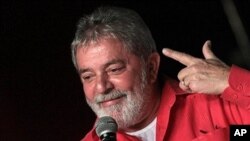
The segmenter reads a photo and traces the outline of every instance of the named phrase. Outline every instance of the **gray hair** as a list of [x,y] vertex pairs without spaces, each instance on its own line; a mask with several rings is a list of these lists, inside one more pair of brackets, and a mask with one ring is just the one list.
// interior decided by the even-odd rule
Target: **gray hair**
[[86,46],[92,42],[97,42],[101,39],[106,38],[112,38],[117,39],[122,42],[124,48],[128,51],[139,57],[144,61],[148,58],[151,53],[156,51],[156,47],[155,42],[153,38],[149,29],[140,16],[135,11],[128,9],[116,7],[100,7],[95,10],[92,14],[85,16],[80,19],[78,23],[77,28],[74,39],[71,45],[72,60],[76,68],[77,68],[76,58],[76,54],[77,48]]

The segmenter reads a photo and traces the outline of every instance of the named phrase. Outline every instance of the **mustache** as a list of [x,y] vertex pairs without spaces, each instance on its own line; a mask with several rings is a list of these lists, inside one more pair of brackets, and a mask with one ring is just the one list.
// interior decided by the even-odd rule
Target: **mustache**
[[118,98],[127,96],[127,92],[118,90],[114,90],[106,94],[99,94],[95,97],[95,101],[97,104],[101,103],[105,101],[113,100],[114,99],[118,99]]

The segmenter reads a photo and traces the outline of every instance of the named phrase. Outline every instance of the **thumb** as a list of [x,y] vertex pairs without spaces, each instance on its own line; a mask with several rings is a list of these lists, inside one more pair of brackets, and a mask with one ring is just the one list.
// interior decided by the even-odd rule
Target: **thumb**
[[214,54],[211,49],[211,41],[209,40],[205,42],[202,48],[203,56],[204,54],[205,59],[217,59],[217,58]]

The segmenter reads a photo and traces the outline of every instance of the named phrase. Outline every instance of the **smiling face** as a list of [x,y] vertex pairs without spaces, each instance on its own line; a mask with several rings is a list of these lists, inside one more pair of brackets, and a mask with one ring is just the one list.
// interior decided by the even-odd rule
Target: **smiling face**
[[124,49],[123,44],[115,39],[102,39],[96,43],[92,42],[86,46],[78,48],[76,54],[76,60],[79,72],[87,102],[92,109],[97,115],[98,117],[107,116],[111,116],[117,121],[119,129],[126,129],[137,124],[146,118],[147,118],[150,112],[148,112],[150,105],[152,108],[152,102],[155,102],[154,97],[152,91],[152,86],[148,84],[153,81],[148,81],[149,76],[147,74],[148,71],[146,66],[140,58],[130,53]]

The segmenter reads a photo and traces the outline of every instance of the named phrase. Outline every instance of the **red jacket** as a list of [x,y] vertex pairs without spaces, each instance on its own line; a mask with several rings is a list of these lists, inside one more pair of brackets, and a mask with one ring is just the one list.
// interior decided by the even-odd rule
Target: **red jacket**
[[[230,73],[229,80],[229,87],[220,95],[192,94],[186,94],[181,91],[178,86],[178,83],[167,80],[164,86],[162,95],[160,108],[159,108],[157,117],[156,134],[156,141],[229,141],[229,124],[250,124],[250,72],[235,66],[232,66]],[[135,137],[123,133],[117,132],[117,141],[139,141],[139,139]],[[94,130],[93,128],[81,141],[98,141],[99,139]]]

